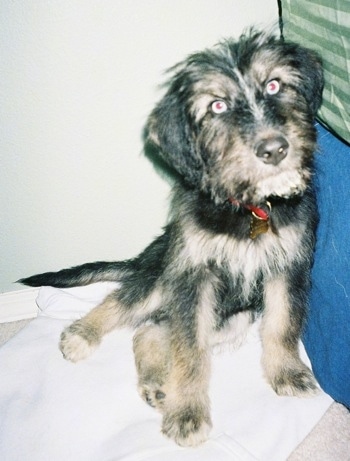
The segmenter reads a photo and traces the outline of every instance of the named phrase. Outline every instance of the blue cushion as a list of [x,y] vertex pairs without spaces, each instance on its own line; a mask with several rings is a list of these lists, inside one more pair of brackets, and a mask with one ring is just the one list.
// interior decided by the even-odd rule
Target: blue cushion
[[317,125],[320,151],[316,156],[316,166],[317,172],[316,179],[320,219],[314,265],[312,273],[312,285],[309,316],[305,328],[303,341],[311,361],[314,373],[324,391],[334,399],[350,408],[350,147],[342,142],[320,125]]

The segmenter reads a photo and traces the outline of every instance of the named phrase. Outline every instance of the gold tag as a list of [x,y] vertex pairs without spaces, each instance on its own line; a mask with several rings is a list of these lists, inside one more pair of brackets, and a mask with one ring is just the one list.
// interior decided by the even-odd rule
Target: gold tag
[[269,223],[267,218],[267,220],[260,218],[254,213],[252,213],[252,216],[250,224],[250,239],[254,239],[259,236],[259,235],[267,232],[269,228]]

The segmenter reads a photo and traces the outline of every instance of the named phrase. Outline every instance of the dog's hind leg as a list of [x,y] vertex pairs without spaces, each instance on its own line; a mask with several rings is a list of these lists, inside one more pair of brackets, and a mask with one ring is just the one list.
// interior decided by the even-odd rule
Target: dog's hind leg
[[68,360],[75,362],[86,358],[94,351],[101,341],[104,335],[117,328],[128,326],[134,327],[141,323],[159,307],[161,297],[157,289],[153,289],[147,298],[141,301],[132,303],[124,303],[121,299],[120,290],[116,290],[107,296],[103,302],[91,310],[87,315],[71,324],[62,332],[59,347],[64,357]]
[[165,395],[163,413],[162,432],[181,446],[196,446],[206,441],[211,428],[210,405],[208,393],[210,370],[210,349],[187,343],[188,339],[183,336],[181,332],[174,330],[172,334],[171,347],[171,354],[172,360],[170,370],[162,391]]
[[135,362],[138,374],[138,387],[141,397],[151,406],[161,411],[163,410],[166,397],[164,386],[166,383],[171,365],[170,342],[170,330],[167,324],[163,322],[160,324],[155,324],[145,325],[141,327],[136,331],[133,342],[133,346],[135,358]]
[[299,354],[299,342],[305,310],[305,293],[302,289],[302,283],[292,287],[288,282],[288,277],[285,275],[268,282],[265,287],[265,307],[261,327],[261,334],[263,350],[262,363],[266,378],[277,394],[291,396],[306,396],[314,394],[317,390],[316,382],[311,371],[301,360]]
[[203,442],[207,439],[211,426],[209,409],[208,384],[210,369],[209,349],[198,348],[193,345],[189,348],[183,335],[183,330],[173,329],[166,324],[142,326],[136,333],[134,339],[134,345],[135,361],[138,373],[138,387],[141,397],[150,405],[160,411],[163,415],[162,430],[164,434],[173,439],[181,446],[195,446]]
[[208,391],[211,365],[210,360],[210,339],[214,329],[215,321],[215,313],[214,309],[216,301],[215,288],[216,279],[210,274],[200,271],[196,272],[188,272],[179,277],[173,295],[171,310],[173,314],[169,326],[170,367],[164,384],[161,389],[165,396],[162,412],[163,412],[162,432],[182,446],[195,446],[201,444],[208,438],[211,426],[210,405]]
[[210,372],[210,359],[209,336],[207,340],[204,325],[201,332],[198,331],[198,323],[206,323],[205,318],[201,318],[198,322],[191,322],[185,328],[173,319],[171,325],[165,322],[158,325],[146,325],[137,330],[134,339],[134,345],[135,361],[138,373],[138,387],[142,398],[150,405],[160,411],[163,415],[162,430],[164,434],[173,439],[181,446],[195,446],[203,442],[207,439],[211,426],[208,391],[208,384]]

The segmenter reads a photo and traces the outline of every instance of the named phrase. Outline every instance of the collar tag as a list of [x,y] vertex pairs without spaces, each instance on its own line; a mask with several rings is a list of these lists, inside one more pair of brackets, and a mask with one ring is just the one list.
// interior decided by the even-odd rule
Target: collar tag
[[252,214],[250,225],[250,238],[254,240],[261,234],[266,233],[269,229],[269,211],[271,210],[271,206],[270,202],[265,202],[269,210],[267,211],[262,208],[252,206],[248,206]]
[[265,209],[261,207],[259,207],[252,205],[241,204],[237,200],[230,198],[229,200],[232,204],[237,205],[241,205],[242,206],[251,212],[250,230],[249,237],[254,240],[261,234],[266,233],[269,229],[269,212],[271,209],[271,204],[267,200]]
[[250,223],[250,235],[249,233],[250,238],[254,240],[255,239],[261,234],[266,233],[269,229],[269,218],[265,219],[260,217],[252,211],[252,215]]

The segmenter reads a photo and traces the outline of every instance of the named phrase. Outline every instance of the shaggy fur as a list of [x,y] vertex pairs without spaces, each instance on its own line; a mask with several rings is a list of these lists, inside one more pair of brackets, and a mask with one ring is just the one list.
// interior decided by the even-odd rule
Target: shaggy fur
[[261,316],[262,364],[267,381],[279,395],[305,396],[317,390],[311,371],[299,359],[298,344],[306,310],[317,214],[311,182],[316,139],[314,117],[321,102],[323,80],[320,60],[315,53],[292,43],[285,43],[275,36],[251,30],[237,41],[228,40],[211,49],[192,55],[173,69],[166,93],[149,117],[146,132],[147,142],[157,147],[159,156],[176,174],[169,222],[163,233],[135,259],[118,262],[95,262],[53,273],[46,273],[22,279],[22,283],[33,286],[71,287],[101,281],[119,281],[122,285],[88,314],[65,329],[61,337],[60,348],[65,358],[74,362],[86,358],[98,345],[105,334],[118,327],[129,326],[137,328],[134,340],[135,358],[139,376],[139,389],[143,398],[163,413],[162,432],[181,445],[197,445],[207,439],[211,425],[208,385],[210,374],[210,346],[223,338],[237,342],[251,322]]

